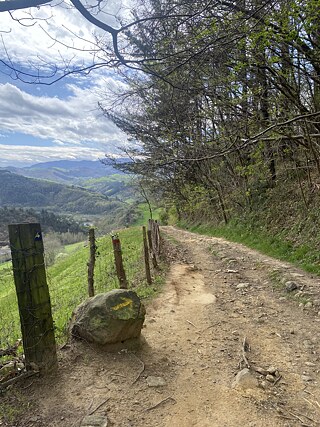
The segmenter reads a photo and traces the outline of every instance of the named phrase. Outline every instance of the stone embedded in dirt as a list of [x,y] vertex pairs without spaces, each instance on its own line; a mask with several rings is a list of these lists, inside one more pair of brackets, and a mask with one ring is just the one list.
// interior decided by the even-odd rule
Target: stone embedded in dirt
[[146,380],[149,387],[156,387],[165,386],[166,384],[165,380],[161,377],[152,376],[148,376]]
[[267,372],[272,375],[276,375],[277,371],[277,368],[273,366],[271,366],[267,368]]
[[103,345],[123,342],[129,339],[136,338],[140,336],[145,316],[145,309],[136,293],[130,290],[116,289],[104,294],[100,294],[88,299],[83,303],[77,307],[72,316],[69,328],[71,335],[77,338]]
[[89,415],[84,417],[80,425],[80,427],[107,427],[108,425],[108,418],[104,416],[98,415]]
[[244,283],[240,283],[235,287],[238,289],[244,289],[248,288],[250,284],[246,282]]
[[258,382],[257,380],[252,374],[248,368],[244,368],[237,374],[232,384],[232,388],[236,388],[239,387],[243,389],[253,389],[257,387],[258,387]]
[[313,307],[313,303],[310,301],[308,302],[303,306],[308,309],[308,308],[312,308]]
[[285,289],[287,292],[291,292],[299,288],[298,284],[296,282],[292,281],[288,281],[286,282],[285,283]]
[[313,381],[313,378],[309,376],[305,375],[302,375],[301,378],[304,382],[309,382]]

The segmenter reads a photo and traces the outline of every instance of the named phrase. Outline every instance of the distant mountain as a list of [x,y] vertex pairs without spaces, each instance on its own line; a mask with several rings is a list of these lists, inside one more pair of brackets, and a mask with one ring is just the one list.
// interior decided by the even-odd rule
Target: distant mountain
[[115,174],[119,174],[120,172],[111,166],[107,166],[98,161],[80,160],[82,161],[68,160],[60,160],[58,161],[54,161],[36,164],[31,166],[20,168],[10,167],[4,168],[0,168],[0,170],[6,170],[26,177],[43,179],[70,184],[81,184],[83,179],[99,178]]
[[57,212],[63,212],[89,214],[101,214],[111,211],[118,206],[119,202],[113,201],[109,201],[108,197],[98,193],[79,187],[66,185],[50,181],[30,178],[5,170],[0,170],[0,206],[8,206],[50,209]]

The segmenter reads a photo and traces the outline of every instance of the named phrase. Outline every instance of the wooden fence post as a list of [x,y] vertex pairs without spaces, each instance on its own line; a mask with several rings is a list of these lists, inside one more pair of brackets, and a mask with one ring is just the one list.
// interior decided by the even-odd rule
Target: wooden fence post
[[149,245],[150,252],[152,263],[154,269],[158,269],[158,265],[157,260],[154,249],[154,243],[152,237],[152,219],[149,219],[148,224],[148,229],[147,233]]
[[117,275],[120,285],[120,289],[127,289],[128,285],[124,268],[123,263],[121,247],[120,239],[117,235],[113,235],[112,237],[112,241],[114,253],[115,263]]
[[144,226],[142,227],[143,233],[143,239],[144,251],[145,265],[146,277],[148,285],[150,285],[152,284],[152,280],[151,276],[149,260],[149,253],[147,239],[146,227]]
[[22,337],[27,370],[39,369],[41,373],[57,369],[57,357],[54,331],[49,292],[47,284],[44,260],[44,249],[40,224],[36,223],[14,224],[9,225],[9,236],[12,258],[12,262],[20,316]]
[[157,220],[155,220],[154,224],[155,228],[156,242],[156,252],[159,257],[161,250],[161,243],[160,228]]
[[94,272],[95,262],[96,252],[95,233],[94,228],[90,228],[89,231],[89,240],[90,252],[90,256],[89,260],[87,264],[88,268],[88,293],[89,297],[93,297],[94,295]]

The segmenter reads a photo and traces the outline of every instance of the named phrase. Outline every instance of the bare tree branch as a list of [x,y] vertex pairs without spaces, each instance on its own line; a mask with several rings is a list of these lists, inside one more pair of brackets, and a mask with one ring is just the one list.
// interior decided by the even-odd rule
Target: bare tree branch
[[24,9],[34,7],[38,7],[42,5],[47,4],[52,2],[52,0],[8,0],[4,1],[0,1],[0,12],[3,12]]

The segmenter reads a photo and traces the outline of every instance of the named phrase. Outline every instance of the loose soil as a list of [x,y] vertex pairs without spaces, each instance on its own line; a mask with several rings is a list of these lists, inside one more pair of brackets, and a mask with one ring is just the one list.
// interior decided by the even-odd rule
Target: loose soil
[[[24,384],[11,390],[11,403],[17,402],[27,408],[15,423],[0,422],[1,426],[80,426],[84,417],[90,413],[108,420],[108,426],[125,427],[229,427],[320,426],[320,328],[320,279],[301,271],[290,265],[273,259],[240,245],[217,238],[205,237],[170,227],[165,227],[161,230],[174,244],[176,249],[171,253],[171,266],[167,281],[160,295],[147,305],[147,315],[141,347],[109,352],[98,350],[84,343],[74,343],[60,351],[60,367],[57,376],[44,379],[28,379]],[[250,388],[232,385],[237,374],[246,364],[250,366],[253,384]],[[275,378],[257,373],[255,369],[275,367],[277,371]],[[294,280],[299,286],[299,290],[287,293],[283,285],[286,280]],[[159,377],[164,385],[150,387],[151,377]]]

